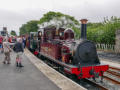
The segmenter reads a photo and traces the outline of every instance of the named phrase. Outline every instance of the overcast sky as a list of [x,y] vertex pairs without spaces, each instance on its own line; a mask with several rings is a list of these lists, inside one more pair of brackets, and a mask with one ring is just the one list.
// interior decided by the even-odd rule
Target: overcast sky
[[73,16],[78,20],[79,20],[83,18],[87,18],[90,22],[95,22],[102,21],[103,19],[103,17],[120,16],[120,0],[0,0],[0,29],[4,26],[8,27],[8,31],[14,30],[18,33],[19,32],[19,28],[20,26],[28,21],[33,20],[39,20],[43,15],[49,11],[53,11],[60,12]]

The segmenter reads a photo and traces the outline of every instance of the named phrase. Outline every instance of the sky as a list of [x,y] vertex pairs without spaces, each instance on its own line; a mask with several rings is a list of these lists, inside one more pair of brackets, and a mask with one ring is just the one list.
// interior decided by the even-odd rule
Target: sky
[[103,21],[103,17],[107,17],[116,16],[120,17],[120,9],[119,11],[120,5],[120,0],[0,0],[0,31],[4,25],[4,27],[7,27],[9,33],[11,30],[15,30],[17,33],[17,34],[19,33],[19,29],[22,25],[31,20],[39,20],[43,15],[44,14],[50,11],[54,11],[59,12],[73,16],[78,20],[85,18],[89,20],[89,22],[99,22]]

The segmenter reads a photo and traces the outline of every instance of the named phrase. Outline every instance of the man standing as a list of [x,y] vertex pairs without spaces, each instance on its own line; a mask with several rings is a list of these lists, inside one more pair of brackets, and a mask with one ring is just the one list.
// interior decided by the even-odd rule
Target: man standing
[[22,57],[24,50],[22,42],[22,39],[21,38],[17,38],[17,42],[14,47],[13,50],[17,53],[16,58],[16,66],[19,67],[23,67],[22,62],[21,64]]
[[5,63],[10,64],[10,55],[11,49],[9,45],[8,38],[5,38],[3,44],[3,49],[5,56],[3,63],[5,64],[7,64]]

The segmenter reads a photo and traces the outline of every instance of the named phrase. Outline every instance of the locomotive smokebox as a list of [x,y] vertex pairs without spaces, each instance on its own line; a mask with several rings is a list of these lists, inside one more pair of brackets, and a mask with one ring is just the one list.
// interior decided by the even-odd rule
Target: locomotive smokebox
[[81,19],[80,22],[81,20],[81,39],[87,39],[86,33],[87,31],[86,32],[87,28],[87,21],[89,20],[85,19]]

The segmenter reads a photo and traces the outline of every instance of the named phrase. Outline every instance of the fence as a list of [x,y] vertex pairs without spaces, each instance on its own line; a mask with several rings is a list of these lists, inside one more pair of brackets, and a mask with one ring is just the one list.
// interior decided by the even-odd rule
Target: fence
[[96,48],[99,50],[110,51],[114,52],[115,50],[115,45],[109,44],[96,44]]

